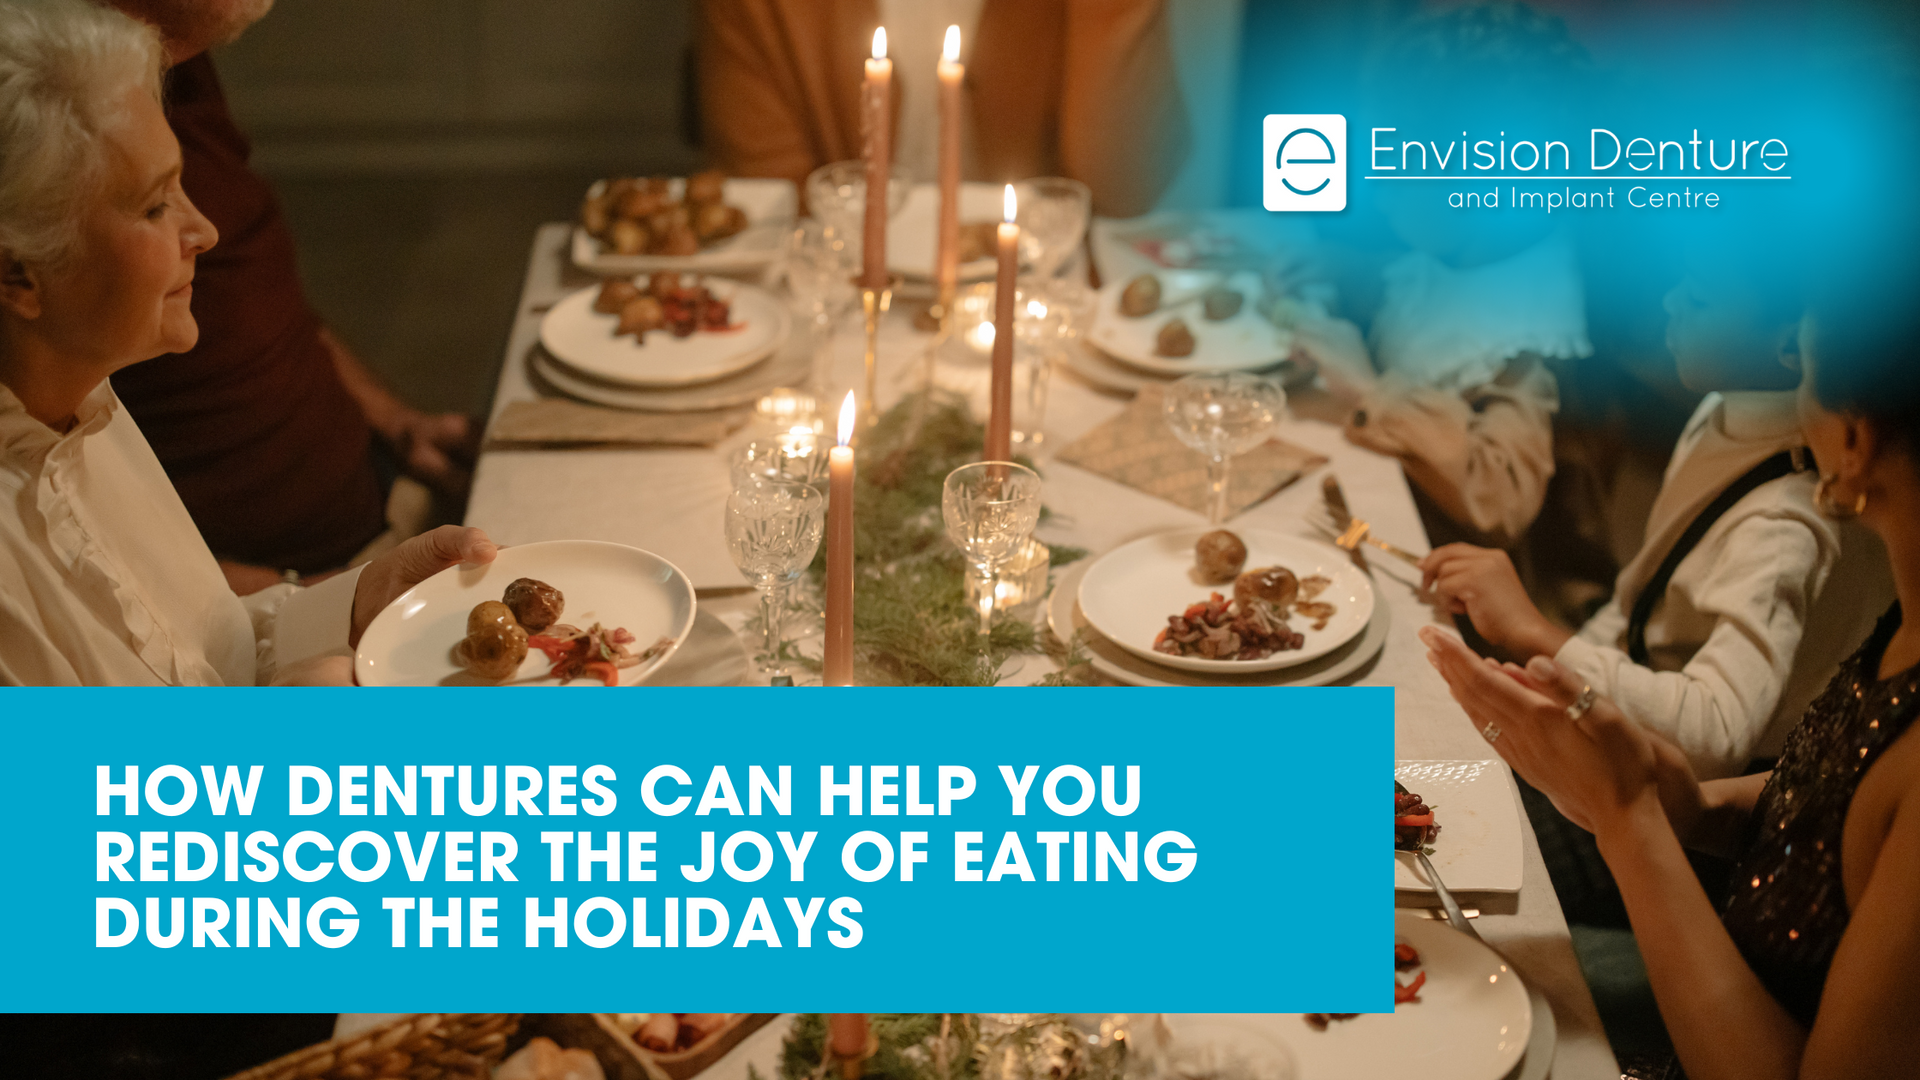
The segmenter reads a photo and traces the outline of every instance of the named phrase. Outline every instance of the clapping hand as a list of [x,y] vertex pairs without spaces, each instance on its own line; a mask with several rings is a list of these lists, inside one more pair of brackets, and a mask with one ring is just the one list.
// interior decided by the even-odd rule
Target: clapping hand
[[1298,362],[1312,365],[1318,372],[1329,393],[1349,409],[1355,407],[1372,388],[1377,379],[1367,347],[1357,327],[1351,322],[1343,319],[1324,317],[1304,319],[1295,324],[1292,358]]
[[1520,658],[1555,655],[1571,635],[1546,619],[1529,598],[1507,553],[1501,550],[1455,542],[1436,549],[1420,562],[1423,590],[1433,592],[1453,615],[1466,615],[1478,633],[1496,647]]

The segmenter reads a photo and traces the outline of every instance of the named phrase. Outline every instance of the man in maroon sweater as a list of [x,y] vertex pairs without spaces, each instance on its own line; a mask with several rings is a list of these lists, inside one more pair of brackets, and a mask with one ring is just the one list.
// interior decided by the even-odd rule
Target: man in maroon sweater
[[465,416],[424,414],[398,399],[329,331],[305,301],[291,233],[271,186],[248,166],[250,143],[234,124],[207,49],[229,42],[266,12],[272,0],[109,0],[115,6],[161,30],[173,66],[166,77],[166,115],[182,146],[184,190],[220,231],[220,243],[198,261],[192,309],[202,333],[194,350],[123,370],[112,378],[114,388],[141,428],[237,592],[246,593],[276,582],[289,570],[308,576],[340,567],[387,528],[385,504],[394,473],[401,470],[456,498],[464,495],[475,432]]

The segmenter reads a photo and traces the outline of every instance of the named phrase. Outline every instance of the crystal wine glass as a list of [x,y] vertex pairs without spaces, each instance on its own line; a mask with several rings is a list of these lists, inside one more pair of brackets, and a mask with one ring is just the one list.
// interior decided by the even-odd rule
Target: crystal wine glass
[[810,329],[816,390],[824,385],[823,357],[839,317],[853,302],[856,294],[850,282],[857,269],[856,249],[842,228],[814,219],[803,219],[789,233],[785,250],[787,282],[795,298],[810,315]]
[[1176,437],[1184,444],[1208,457],[1209,523],[1218,526],[1227,518],[1229,465],[1231,458],[1265,443],[1284,407],[1285,397],[1279,385],[1246,373],[1191,374],[1169,385],[1164,392],[1163,415]]
[[1010,462],[981,462],[960,467],[947,476],[943,488],[942,513],[948,536],[966,557],[977,585],[981,636],[990,633],[996,571],[1025,544],[1037,524],[1040,511],[1041,482],[1038,475],[1026,467]]
[[[865,162],[860,159],[825,164],[809,174],[805,183],[805,193],[809,212],[844,236],[852,264],[856,269],[861,263],[866,191]],[[902,210],[913,186],[898,175],[890,175],[887,194],[887,212],[890,219]]]
[[1015,184],[1017,203],[1017,221],[1024,235],[1031,237],[1039,248],[1032,270],[1042,279],[1051,279],[1080,244],[1090,223],[1091,193],[1087,185],[1079,181],[1062,177],[1039,177]]
[[752,480],[729,495],[725,513],[725,535],[729,552],[738,567],[760,593],[764,634],[760,671],[768,677],[785,673],[780,661],[782,612],[786,587],[798,579],[815,556],[824,531],[825,498],[816,489],[804,485]]
[[808,426],[794,426],[788,430],[754,440],[734,453],[729,461],[732,484],[737,491],[761,483],[790,484],[814,486],[826,475],[828,441]]

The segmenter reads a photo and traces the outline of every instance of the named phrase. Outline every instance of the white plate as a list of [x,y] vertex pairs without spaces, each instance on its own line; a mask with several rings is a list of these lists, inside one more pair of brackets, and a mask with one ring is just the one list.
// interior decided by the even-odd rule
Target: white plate
[[594,311],[599,285],[576,291],[558,303],[541,319],[541,344],[553,358],[582,374],[602,381],[635,387],[673,387],[713,381],[744,370],[771,354],[786,339],[791,319],[787,305],[766,290],[736,282],[708,278],[704,283],[717,296],[730,302],[730,321],[739,328],[725,331],[700,330],[682,339],[665,330],[648,332],[643,343],[631,335],[616,335],[619,317]]
[[[1422,967],[1399,975],[1404,983],[1423,970],[1427,976],[1418,1001],[1397,1006],[1392,1013],[1365,1014],[1331,1023],[1325,1031],[1314,1031],[1298,1013],[1271,1016],[1276,1035],[1290,1047],[1299,1080],[1381,1080],[1400,1076],[1422,1080],[1501,1080],[1512,1071],[1527,1049],[1532,1027],[1532,1008],[1526,986],[1505,960],[1483,943],[1436,921],[1400,912],[1395,918],[1396,939],[1410,943],[1421,954]],[[1388,957],[1380,959],[1384,983]]]
[[[1434,808],[1441,831],[1428,858],[1443,881],[1452,892],[1518,892],[1522,882],[1522,850],[1517,793],[1502,762],[1493,759],[1450,761],[1396,761],[1396,779]],[[1395,852],[1395,889],[1432,892],[1432,888],[1412,853]]]
[[[797,214],[798,199],[794,185],[788,180],[760,178],[726,179],[722,201],[740,208],[747,214],[748,228],[691,256],[616,255],[576,223],[573,231],[571,255],[576,266],[608,277],[664,270],[705,273],[737,273],[766,267],[780,256]],[[685,180],[674,179],[670,190],[673,198],[679,199]],[[589,198],[605,189],[604,179],[589,187]]]
[[[474,568],[453,567],[430,577],[396,599],[375,618],[362,637],[355,659],[356,680],[363,686],[430,685],[485,685],[456,664],[452,650],[465,637],[468,614],[480,601],[500,600],[507,585],[519,577],[532,577],[559,589],[566,600],[560,621],[584,628],[595,622],[629,630],[641,649],[666,636],[675,642],[661,657],[621,670],[621,685],[638,685],[668,660],[692,630],[695,613],[694,587],[678,568],[656,554],[624,545],[593,541],[550,541],[502,548],[493,563]],[[543,652],[532,650],[509,685],[561,685],[544,677],[552,666]],[[599,680],[589,677],[569,685],[601,687]]]
[[[936,183],[915,184],[902,208],[888,223],[887,247],[889,271],[910,280],[929,281],[936,273],[939,194]],[[960,209],[958,218],[961,225],[985,221],[998,222],[1002,220],[1003,185],[964,181],[959,189]],[[991,280],[997,272],[997,256],[992,255],[958,265],[957,281],[964,282]],[[1032,262],[1039,246],[1023,234],[1019,253],[1022,266]]]
[[1087,623],[1077,604],[1078,585],[1089,564],[1085,560],[1062,572],[1049,599],[1048,620],[1054,635],[1063,643],[1071,643],[1077,635],[1089,663],[1098,672],[1117,681],[1134,686],[1322,686],[1340,682],[1363,670],[1382,649],[1391,629],[1391,606],[1377,602],[1365,631],[1355,639],[1316,660],[1286,668],[1248,674],[1187,672],[1145,660],[1114,644]]
[[[1138,318],[1119,313],[1120,297],[1132,278],[1111,280],[1100,291],[1087,339],[1114,359],[1157,374],[1178,376],[1199,372],[1248,371],[1274,366],[1290,355],[1292,333],[1272,324],[1256,310],[1262,287],[1258,274],[1243,272],[1230,275],[1224,283],[1242,293],[1246,300],[1235,317],[1215,322],[1205,318],[1198,300],[1170,310],[1165,303],[1160,310]],[[1221,280],[1220,274],[1198,271],[1158,270],[1164,298],[1173,301],[1198,293]],[[1174,316],[1183,319],[1195,338],[1195,351],[1187,357],[1173,358],[1157,355],[1155,348],[1159,330]]]
[[1328,654],[1364,631],[1372,616],[1376,598],[1367,575],[1342,550],[1319,541],[1253,529],[1232,529],[1248,547],[1247,569],[1283,565],[1301,579],[1318,574],[1332,582],[1316,599],[1336,606],[1324,629],[1315,630],[1311,622],[1295,616],[1289,626],[1304,637],[1303,647],[1249,662],[1176,656],[1155,652],[1152,644],[1169,619],[1216,590],[1231,598],[1231,584],[1202,583],[1194,568],[1194,543],[1208,528],[1196,527],[1140,538],[1098,557],[1083,576],[1078,592],[1079,607],[1092,627],[1127,651],[1160,665],[1211,674],[1246,674],[1298,665]]
[[811,374],[811,362],[806,350],[781,349],[765,363],[754,366],[734,377],[685,387],[639,388],[602,383],[574,373],[537,346],[529,350],[527,364],[537,386],[606,407],[651,412],[700,412],[751,404],[772,389],[802,385]]

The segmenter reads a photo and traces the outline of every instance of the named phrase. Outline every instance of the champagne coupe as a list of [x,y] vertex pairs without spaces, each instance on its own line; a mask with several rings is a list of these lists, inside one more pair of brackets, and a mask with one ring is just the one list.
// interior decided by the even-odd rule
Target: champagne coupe
[[760,593],[764,638],[759,671],[771,677],[786,673],[779,658],[782,644],[781,625],[786,587],[798,579],[815,556],[824,531],[825,497],[809,486],[752,479],[729,496],[725,512],[725,537],[732,560]]
[[1091,191],[1085,183],[1065,177],[1040,177],[1014,184],[1017,200],[1017,221],[1023,233],[1037,245],[1038,254],[1034,259],[1033,272],[1042,279],[1052,278],[1080,244],[1090,223],[1091,211]]
[[1227,519],[1230,458],[1265,443],[1284,407],[1285,393],[1271,381],[1244,373],[1194,374],[1175,381],[1164,391],[1163,416],[1179,441],[1208,457],[1209,522],[1217,527]]
[[1011,462],[981,462],[959,467],[947,477],[943,487],[942,512],[948,536],[965,555],[976,583],[980,616],[979,633],[984,636],[990,632],[995,596],[994,581],[998,568],[1018,552],[1030,537],[1039,519],[1041,480],[1031,469]]

